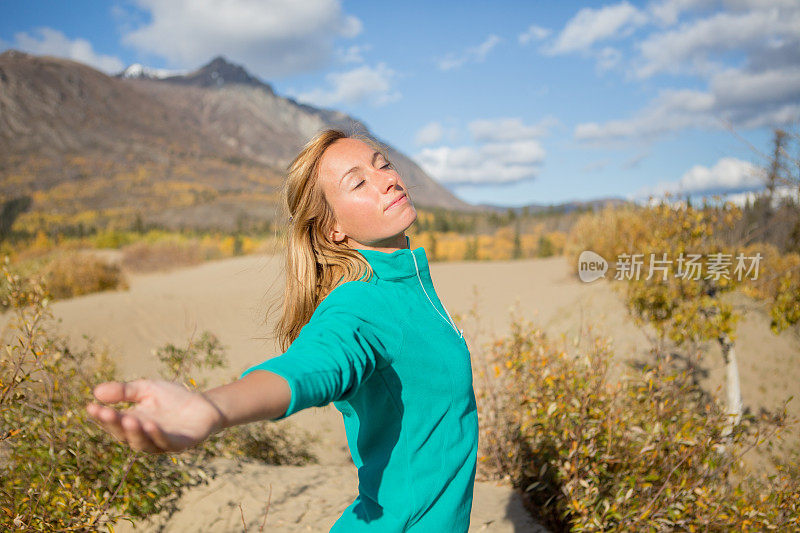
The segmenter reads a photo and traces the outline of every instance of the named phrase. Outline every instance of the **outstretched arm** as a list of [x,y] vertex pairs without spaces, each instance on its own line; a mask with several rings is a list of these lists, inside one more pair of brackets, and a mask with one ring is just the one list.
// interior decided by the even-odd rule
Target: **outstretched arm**
[[203,392],[192,392],[177,384],[164,381],[140,380],[126,383],[118,382],[100,383],[94,390],[95,398],[104,403],[132,402],[136,405],[124,411],[94,403],[87,404],[87,411],[107,431],[133,448],[151,453],[176,452],[196,445],[211,435],[228,427],[259,420],[279,418],[287,411],[291,398],[291,389],[283,377],[268,371],[253,371],[241,379]]

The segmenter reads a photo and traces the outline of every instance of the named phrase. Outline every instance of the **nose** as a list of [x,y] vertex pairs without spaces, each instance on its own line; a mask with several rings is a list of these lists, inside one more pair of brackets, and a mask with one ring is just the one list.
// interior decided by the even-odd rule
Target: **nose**
[[397,187],[399,182],[399,178],[396,172],[392,171],[387,172],[381,172],[382,183],[385,191],[389,191],[393,187]]

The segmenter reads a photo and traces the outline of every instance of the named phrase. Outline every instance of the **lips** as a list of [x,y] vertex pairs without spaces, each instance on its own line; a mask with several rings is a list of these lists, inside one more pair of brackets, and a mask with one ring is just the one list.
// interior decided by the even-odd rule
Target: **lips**
[[404,194],[399,195],[392,203],[387,206],[385,210],[387,210],[403,202],[403,200],[406,196],[405,192]]

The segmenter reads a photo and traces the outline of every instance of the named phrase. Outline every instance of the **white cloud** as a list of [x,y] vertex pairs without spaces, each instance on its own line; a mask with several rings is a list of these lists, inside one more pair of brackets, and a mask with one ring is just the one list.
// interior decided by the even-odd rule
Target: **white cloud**
[[393,89],[392,83],[397,74],[383,63],[379,63],[375,68],[366,65],[347,71],[327,74],[325,78],[330,87],[324,88],[318,88],[304,93],[294,94],[290,92],[297,100],[307,102],[313,105],[324,107],[329,107],[339,104],[369,104],[375,106],[381,106],[399,100],[401,96],[400,92]]
[[797,4],[796,0],[722,0],[723,5],[734,10],[744,10],[756,8],[768,8],[772,7],[783,8],[796,8]]
[[598,62],[597,67],[599,71],[605,71],[610,69],[619,64],[622,58],[622,54],[619,50],[608,46],[603,48],[598,52],[597,57]]
[[527,125],[519,118],[505,118],[486,120],[474,120],[467,127],[475,140],[481,142],[498,142],[511,141],[519,139],[534,138],[541,137],[547,134],[548,130],[559,123],[554,117],[546,117],[535,124]]
[[575,137],[580,140],[589,141],[600,141],[612,139],[651,137],[671,131],[692,127],[715,127],[716,125],[709,113],[713,108],[714,103],[713,96],[700,91],[667,89],[662,91],[658,97],[646,108],[630,119],[609,121],[603,124],[595,123],[582,123],[575,127]]
[[430,122],[421,128],[417,133],[415,137],[415,143],[420,146],[436,144],[442,140],[444,134],[444,130],[442,126],[439,122]]
[[711,167],[696,165],[686,172],[677,182],[663,182],[651,187],[644,187],[631,196],[638,198],[645,198],[650,195],[660,197],[667,192],[678,195],[695,194],[702,195],[723,194],[756,189],[764,187],[765,173],[763,169],[743,160],[728,157],[720,159]]
[[755,73],[732,69],[721,72],[713,77],[710,81],[711,93],[715,95],[715,102],[718,108],[725,109],[731,109],[755,106],[761,107],[786,103],[797,103],[800,98],[800,64],[790,67]]
[[602,141],[620,139],[652,138],[665,133],[690,128],[719,129],[728,124],[740,128],[770,127],[789,124],[800,119],[800,65],[756,73],[733,69],[721,71],[712,77],[707,91],[665,89],[647,106],[630,119],[612,120],[605,123],[582,123],[575,128],[575,137],[580,140],[591,141]]
[[610,163],[610,160],[606,159],[594,161],[586,164],[581,168],[582,171],[587,173],[600,171],[607,167]]
[[[723,203],[731,203],[742,208],[748,201],[752,204],[759,196],[763,198],[764,190],[751,190],[753,191],[733,192],[721,192],[710,194],[705,194],[701,193],[693,195],[689,195],[696,201],[695,197],[698,196],[709,203],[709,205],[719,205]],[[640,205],[645,205],[654,206],[658,205],[664,200],[668,200],[669,205],[678,206],[686,206],[685,196],[673,195],[669,199],[665,196],[651,195],[648,202],[648,195],[639,197],[634,194],[629,194],[627,199]],[[795,203],[800,202],[800,194],[795,187],[783,186],[779,186],[774,189],[771,204],[773,208],[778,208],[785,199],[792,199]]]
[[792,9],[780,9],[773,7],[738,13],[722,12],[685,23],[676,29],[652,34],[636,46],[640,55],[634,68],[635,76],[645,78],[661,72],[672,73],[690,72],[707,76],[716,72],[720,66],[709,56],[714,53],[720,54],[732,51],[753,51],[779,39],[787,39],[800,45],[800,2]]
[[440,70],[449,70],[460,67],[467,62],[483,62],[488,54],[502,39],[496,35],[491,34],[479,45],[468,48],[459,55],[449,54],[438,62],[438,66]]
[[362,31],[362,23],[355,17],[344,14],[338,0],[307,0],[300,2],[289,0],[134,0],[138,6],[149,13],[150,21],[123,34],[122,41],[142,52],[153,54],[166,59],[175,67],[182,68],[198,66],[221,54],[236,62],[243,63],[260,75],[267,78],[284,76],[315,70],[328,64],[334,53],[334,42],[340,38],[353,38]]
[[505,165],[536,165],[542,162],[545,156],[545,151],[539,141],[534,139],[523,139],[500,142],[492,142],[484,144],[481,148],[481,154]]
[[110,74],[116,73],[122,70],[124,66],[123,62],[115,56],[99,54],[95,52],[91,43],[83,38],[69,39],[63,32],[47,27],[38,27],[30,34],[23,32],[16,33],[13,47],[36,55],[48,55],[67,58],[86,64]]
[[648,157],[650,154],[646,152],[641,152],[631,157],[622,163],[622,169],[629,170],[638,167],[644,159]]
[[354,45],[344,48],[337,49],[337,56],[342,63],[358,63],[356,64],[364,63],[363,52],[367,51],[371,49],[371,45],[367,44],[362,45]]
[[664,0],[659,2],[653,2],[648,6],[648,10],[655,21],[663,25],[671,25],[677,22],[681,14],[687,11],[709,7],[716,3],[716,0]]
[[551,34],[551,30],[533,24],[528,27],[526,31],[518,35],[518,40],[519,44],[524,45],[531,41],[538,41],[544,39]]
[[648,16],[624,0],[617,4],[606,6],[598,9],[588,8],[583,8],[568,22],[552,44],[544,49],[545,53],[553,55],[587,50],[596,42],[607,39],[627,36],[636,28],[647,22]]
[[541,163],[544,159],[545,154],[540,145],[536,151],[528,154],[526,163],[515,163],[511,161],[506,161],[504,157],[494,158],[506,152],[508,146],[483,145],[476,147],[442,147],[425,149],[414,158],[427,173],[443,183],[493,184],[514,182],[533,178],[539,173],[539,166],[535,163]]
[[[743,129],[784,126],[800,119],[800,2],[740,0],[723,0],[725,10],[702,14],[664,31],[655,31],[635,46],[639,54],[632,63],[632,79],[644,79],[659,74],[689,74],[705,80],[706,89],[662,89],[658,96],[630,118],[613,120],[602,123],[580,123],[575,130],[576,139],[607,142],[616,139],[652,138],[663,133],[689,128],[719,129],[730,126]],[[680,14],[687,11],[698,12],[711,4],[711,0],[666,0],[649,6],[652,16],[663,22],[675,22]]]
[[[777,208],[783,198],[791,198],[796,202],[800,202],[800,195],[795,187],[783,186],[779,186],[774,189],[772,206]],[[723,195],[726,200],[738,206],[744,206],[748,202],[753,203],[760,191],[750,191],[746,192],[734,193],[726,195]]]
[[470,123],[466,129],[471,132],[475,144],[471,146],[442,146],[424,149],[414,156],[418,164],[430,175],[441,182],[453,184],[488,184],[508,183],[536,178],[547,154],[538,138],[546,134],[547,127],[556,121],[549,117],[534,125],[528,125],[515,118],[501,118],[493,120],[477,120]]

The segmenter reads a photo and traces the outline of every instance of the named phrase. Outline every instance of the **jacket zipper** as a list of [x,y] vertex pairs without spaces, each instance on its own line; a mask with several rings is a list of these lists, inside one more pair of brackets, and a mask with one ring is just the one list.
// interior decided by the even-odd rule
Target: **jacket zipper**
[[417,261],[415,256],[412,251],[411,254],[415,264],[416,274],[420,285],[423,291],[431,305],[439,316],[453,328],[460,338],[463,338],[463,330],[461,330],[456,326],[444,304],[442,302],[442,306],[447,315],[446,319],[439,310],[438,310],[425,289],[420,276]]

